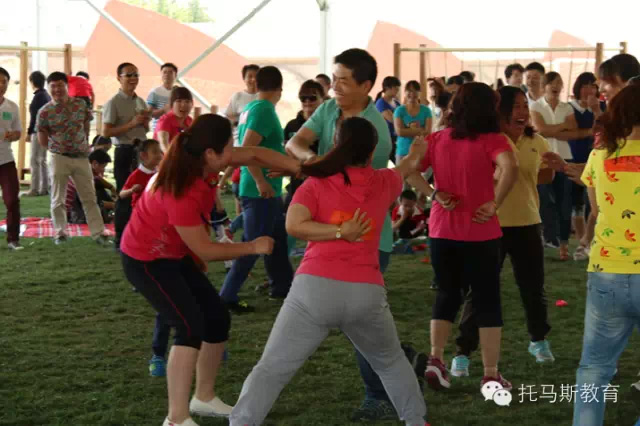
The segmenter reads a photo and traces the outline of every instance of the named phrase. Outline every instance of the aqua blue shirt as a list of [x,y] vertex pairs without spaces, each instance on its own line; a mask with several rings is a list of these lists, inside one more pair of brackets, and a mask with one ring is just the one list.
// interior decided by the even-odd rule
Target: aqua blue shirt
[[[316,136],[319,141],[318,150],[318,155],[323,155],[333,148],[334,144],[334,136],[336,128],[336,122],[341,115],[341,111],[335,99],[330,99],[322,104],[305,123],[303,127],[312,131]],[[375,169],[382,169],[388,167],[389,157],[391,150],[391,137],[385,120],[377,109],[370,97],[367,107],[358,115],[372,123],[376,129],[378,134],[378,142],[373,155],[372,166]],[[387,214],[381,233],[380,250],[389,253],[392,251],[393,238],[390,215]]]
[[[419,122],[420,127],[424,127],[427,119],[432,118],[432,113],[429,107],[421,104],[418,114],[415,116],[410,115],[407,110],[406,106],[402,105],[395,110],[394,114],[394,118],[401,118],[406,127],[409,127],[412,122]],[[397,140],[396,151],[396,155],[400,155],[404,156],[408,155],[410,147],[413,141],[413,138],[399,136]]]

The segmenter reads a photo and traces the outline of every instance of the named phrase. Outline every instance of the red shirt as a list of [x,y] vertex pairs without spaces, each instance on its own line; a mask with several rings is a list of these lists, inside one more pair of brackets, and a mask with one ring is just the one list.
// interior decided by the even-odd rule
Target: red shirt
[[234,170],[234,171],[231,178],[232,183],[240,184],[241,168],[239,167]]
[[165,131],[169,133],[169,141],[171,142],[175,136],[179,134],[190,126],[193,120],[189,115],[184,120],[184,125],[180,125],[179,119],[175,115],[172,110],[163,115],[158,119],[154,133],[154,139],[158,140],[157,139],[157,135],[159,131]]
[[496,215],[483,225],[472,221],[476,209],[485,203],[495,199],[493,176],[495,169],[495,159],[501,152],[513,151],[505,135],[496,133],[481,134],[475,139],[453,139],[451,135],[453,129],[449,128],[428,136],[428,148],[421,167],[423,172],[432,167],[436,189],[457,196],[461,200],[454,210],[448,212],[437,201],[432,205],[429,223],[429,237],[462,241],[486,241],[499,238],[503,235]]
[[385,285],[379,266],[379,246],[381,233],[389,207],[402,191],[402,177],[394,169],[381,169],[348,167],[347,172],[352,185],[345,185],[343,174],[337,174],[325,179],[308,178],[295,193],[291,204],[301,204],[308,208],[315,222],[338,225],[352,218],[357,207],[371,219],[372,230],[364,236],[362,242],[351,243],[344,240],[316,241],[309,242],[303,259],[296,273],[312,275],[342,281],[380,285]]
[[[412,222],[417,226],[421,222],[426,221],[428,218],[424,213],[422,209],[416,206],[412,215],[408,220]],[[402,205],[398,205],[393,209],[391,217],[394,222],[398,220],[403,216],[401,211]]]
[[192,227],[207,224],[210,213],[214,206],[216,194],[216,184],[198,178],[179,199],[160,191],[151,192],[150,189],[157,175],[155,174],[138,200],[123,235],[121,245],[121,251],[131,257],[140,261],[152,261],[158,259],[180,259],[188,255],[190,251],[175,229],[176,226]]
[[93,91],[92,86],[88,80],[82,77],[72,76],[67,76],[68,82],[68,92],[69,96],[74,97],[86,97],[91,98],[94,92]]
[[131,205],[133,209],[137,201],[146,188],[148,183],[156,171],[147,169],[141,163],[138,168],[131,173],[128,178],[122,189],[125,190],[131,189],[134,185],[138,184],[142,187],[142,191],[138,193],[134,192],[132,195]]

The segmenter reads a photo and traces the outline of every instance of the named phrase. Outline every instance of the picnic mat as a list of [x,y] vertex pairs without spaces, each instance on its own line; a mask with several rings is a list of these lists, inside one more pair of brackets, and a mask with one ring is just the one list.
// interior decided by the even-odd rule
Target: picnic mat
[[[54,237],[54,231],[52,219],[48,218],[27,217],[21,219],[20,232],[20,236],[26,238],[50,238]],[[67,225],[66,234],[70,237],[76,237],[81,236],[90,237],[91,235],[87,224],[75,225],[70,224]],[[105,226],[108,235],[115,235],[113,223],[105,225]],[[6,232],[6,220],[0,220],[0,232]]]

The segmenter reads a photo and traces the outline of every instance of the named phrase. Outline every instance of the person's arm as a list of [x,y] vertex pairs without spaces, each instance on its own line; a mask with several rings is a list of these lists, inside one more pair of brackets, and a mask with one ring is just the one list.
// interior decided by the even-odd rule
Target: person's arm
[[393,221],[392,222],[392,227],[393,231],[394,231],[398,230],[403,223],[410,217],[407,213],[408,212],[403,212],[403,213],[397,220]]
[[236,168],[237,167],[228,166],[225,170],[219,182],[220,182],[220,188],[223,189],[227,187],[228,183],[228,182]]
[[425,120],[424,134],[427,135],[431,134],[432,132],[433,121],[432,117],[430,117]]
[[311,147],[318,138],[318,136],[315,132],[308,128],[303,126],[286,144],[286,149],[288,153],[297,159],[306,161],[315,157],[316,155],[311,149]]
[[397,136],[412,138],[420,135],[424,133],[424,129],[420,127],[407,127],[404,123],[401,117],[395,117],[393,122]]
[[46,148],[48,148],[48,142],[49,134],[46,130],[42,129],[39,129],[37,135],[38,142],[42,147]]
[[587,187],[587,190],[588,198],[591,208],[590,216],[590,220],[594,220],[593,221],[597,220],[597,219],[599,212],[599,208],[597,202],[596,188],[594,187]]
[[387,109],[383,111],[382,110],[381,114],[386,121],[390,123],[392,123],[394,120],[393,112],[391,110]]
[[551,168],[549,167],[545,167],[547,168],[541,168],[538,173],[537,182],[538,185],[544,184],[548,184],[552,183],[553,180],[555,175],[555,171]]
[[170,142],[170,137],[169,132],[156,129],[157,133],[157,137],[161,147],[162,151],[165,153],[168,151]]
[[142,191],[142,187],[140,184],[136,184],[131,187],[132,188],[126,189],[122,189],[119,194],[119,198],[123,199],[130,198],[133,194],[134,193],[138,193]]
[[[261,168],[255,165],[251,161],[252,165],[247,165],[249,172],[253,178],[260,193],[262,198],[271,198],[275,196],[275,191],[266,179]],[[263,139],[263,136],[256,132],[248,128],[245,132],[242,144],[243,147],[257,147]]]
[[[241,166],[247,166],[251,171],[251,167],[259,169],[265,168],[285,171],[293,175],[297,175],[300,171],[301,162],[291,157],[279,153],[271,149],[254,146],[246,146],[244,142],[242,147],[235,147],[232,151],[232,155],[228,170],[230,167],[232,174],[234,168]],[[260,169],[260,175],[264,178]]]
[[158,106],[157,97],[155,91],[151,91],[148,96],[146,102],[151,111],[151,117],[155,119],[159,118],[165,113],[165,109],[163,108],[159,108]]
[[555,137],[560,140],[566,141],[570,140],[581,139],[593,136],[593,128],[586,129],[582,129],[578,128],[577,122],[574,114],[569,115],[564,123],[569,130],[565,130],[558,133]]
[[305,205],[296,203],[292,203],[289,207],[286,218],[286,230],[288,234],[296,238],[307,241],[331,241],[337,239],[337,234],[340,233],[342,239],[351,242],[355,242],[371,230],[371,220],[366,218],[366,213],[360,213],[359,208],[355,212],[353,218],[339,225],[322,223],[312,220],[312,215],[309,209]]
[[514,185],[518,174],[518,167],[517,158],[511,150],[499,153],[494,160],[500,171],[497,176],[497,181],[494,188],[495,194],[495,199],[487,202],[478,207],[475,212],[472,221],[479,223],[484,223],[490,220],[496,213],[498,209]]
[[110,123],[103,123],[103,137],[117,137],[125,134],[137,126],[143,124],[144,120],[144,116],[137,115],[129,122],[117,127]]
[[[419,170],[416,170],[406,178],[406,181],[416,189],[420,193],[424,194],[432,200],[438,202],[444,209],[451,211],[458,205],[459,199],[452,194],[439,190],[436,192],[434,188],[425,180]],[[435,195],[435,200],[434,197],[434,191]]]
[[111,201],[103,201],[102,204],[103,207],[108,210],[114,210],[115,208],[115,202]]
[[557,138],[557,135],[564,131],[569,130],[569,128],[566,122],[561,124],[551,125],[546,124],[542,114],[536,111],[531,111],[531,115],[532,123],[535,128],[539,133],[545,137]]
[[90,123],[91,117],[88,117],[87,120],[85,120],[84,124],[84,128],[86,139],[88,143],[90,142],[89,138],[90,130]]
[[403,178],[406,178],[418,170],[420,163],[425,158],[427,147],[427,142],[425,138],[420,137],[416,137],[412,143],[410,149],[409,154],[396,165],[395,170],[400,173]]
[[176,226],[175,229],[189,249],[205,262],[210,261],[218,261],[231,260],[248,255],[267,255],[272,253],[274,241],[269,237],[261,237],[250,242],[240,243],[222,243],[212,242],[209,235],[206,231],[204,225],[187,227],[181,226]]

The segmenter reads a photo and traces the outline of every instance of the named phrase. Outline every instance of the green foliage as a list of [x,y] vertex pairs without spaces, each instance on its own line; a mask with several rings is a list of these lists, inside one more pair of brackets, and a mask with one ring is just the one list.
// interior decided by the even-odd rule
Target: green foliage
[[208,22],[212,19],[207,15],[206,7],[202,6],[200,0],[188,0],[188,3],[184,0],[121,0],[126,3],[147,9],[169,17],[178,21],[187,23]]

